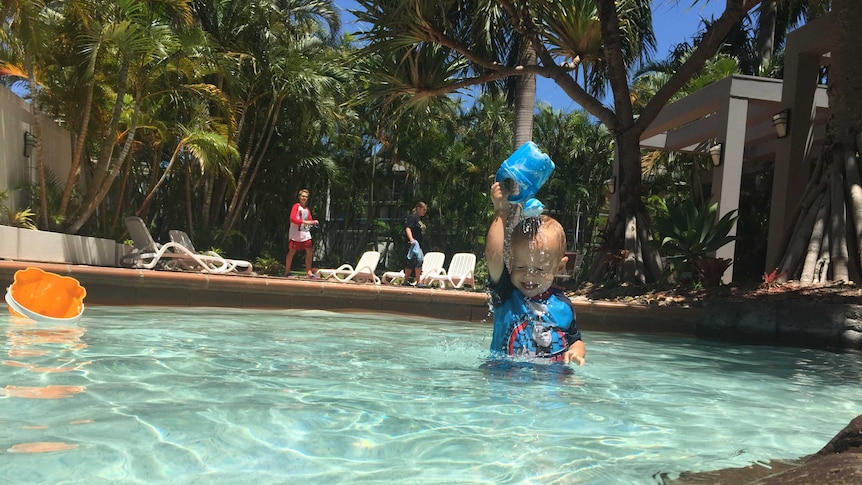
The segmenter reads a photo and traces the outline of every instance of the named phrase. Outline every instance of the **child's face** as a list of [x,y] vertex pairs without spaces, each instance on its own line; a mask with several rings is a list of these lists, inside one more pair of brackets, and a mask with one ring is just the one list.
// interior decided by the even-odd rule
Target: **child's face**
[[510,248],[511,252],[511,263],[510,274],[513,285],[525,296],[532,297],[545,292],[552,284],[555,276],[563,271],[565,264],[565,258],[556,250],[547,248],[542,237],[538,236],[535,240],[530,240],[525,237],[512,239]]

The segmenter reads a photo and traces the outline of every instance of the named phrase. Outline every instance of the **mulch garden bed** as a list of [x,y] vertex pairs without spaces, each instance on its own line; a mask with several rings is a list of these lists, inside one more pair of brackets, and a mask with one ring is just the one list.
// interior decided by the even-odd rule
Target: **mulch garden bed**
[[761,283],[725,285],[711,288],[642,286],[622,284],[599,284],[585,283],[578,286],[570,285],[566,288],[566,294],[574,300],[610,301],[625,303],[664,306],[700,306],[709,301],[745,301],[749,300],[766,301],[802,301],[816,303],[845,304],[862,304],[862,286],[856,284],[838,283],[803,285],[796,281],[789,281],[782,284],[768,286]]

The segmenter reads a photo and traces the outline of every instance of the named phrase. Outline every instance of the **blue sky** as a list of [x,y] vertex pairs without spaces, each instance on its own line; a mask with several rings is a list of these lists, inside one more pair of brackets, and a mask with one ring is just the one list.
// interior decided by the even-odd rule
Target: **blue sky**
[[[699,30],[701,18],[719,17],[726,3],[719,0],[699,1],[697,6],[691,7],[695,0],[653,0],[653,18],[657,43],[656,58],[663,59],[673,46],[690,39]],[[545,78],[539,77],[537,83],[537,101],[544,101],[550,104],[553,108],[568,111],[577,109],[577,105],[551,81]],[[359,8],[356,2],[352,0],[335,0],[336,5],[343,10],[342,19],[344,31],[349,32],[354,31],[356,27],[353,23],[355,19],[347,10],[355,10]]]

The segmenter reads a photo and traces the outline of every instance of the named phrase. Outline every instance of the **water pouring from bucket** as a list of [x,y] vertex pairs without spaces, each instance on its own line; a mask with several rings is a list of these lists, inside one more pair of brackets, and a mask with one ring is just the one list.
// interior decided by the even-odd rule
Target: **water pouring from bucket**
[[74,278],[44,271],[38,268],[31,267],[15,272],[13,283],[7,289],[5,299],[10,312],[13,316],[32,319],[38,322],[61,323],[74,323],[82,316],[84,309],[83,301],[86,295],[86,289]]
[[511,154],[501,165],[496,173],[495,180],[505,185],[506,189],[509,193],[507,200],[512,204],[506,222],[504,242],[504,260],[509,264],[510,245],[511,233],[525,218],[537,218],[544,212],[545,206],[535,197],[541,188],[549,179],[555,168],[555,164],[548,155],[542,152],[534,142],[528,141]]

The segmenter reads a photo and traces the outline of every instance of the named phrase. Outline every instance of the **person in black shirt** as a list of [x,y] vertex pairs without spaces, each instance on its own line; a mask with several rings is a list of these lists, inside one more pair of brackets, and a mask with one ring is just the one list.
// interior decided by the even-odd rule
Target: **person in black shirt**
[[[421,251],[423,236],[426,227],[421,218],[427,213],[427,203],[419,201],[412,212],[407,216],[405,231],[408,248],[416,244]],[[421,275],[421,263],[419,259],[408,256],[404,271],[405,276],[402,284],[410,284],[411,278],[415,278],[413,284],[419,283]],[[414,251],[409,251],[409,255],[413,255]]]

